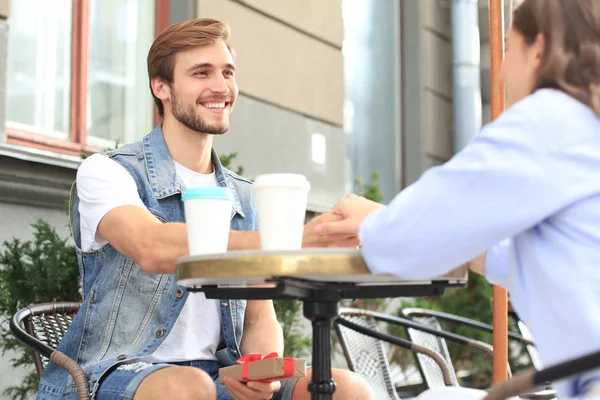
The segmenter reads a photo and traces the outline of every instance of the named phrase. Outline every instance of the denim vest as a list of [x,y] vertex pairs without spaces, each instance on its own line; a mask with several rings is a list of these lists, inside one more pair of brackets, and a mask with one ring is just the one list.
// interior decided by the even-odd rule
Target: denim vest
[[[90,384],[90,392],[94,394],[102,377],[112,366],[135,361],[154,352],[172,329],[189,294],[185,288],[177,285],[174,274],[151,274],[144,272],[138,264],[120,253],[108,244],[97,250],[86,252],[81,251],[80,223],[76,182],[71,191],[70,209],[71,225],[82,282],[83,303],[58,349],[82,365]],[[177,174],[160,125],[140,142],[124,146],[104,154],[123,166],[135,180],[140,198],[151,213],[163,222],[184,222],[184,212],[181,197],[184,185]],[[233,202],[231,230],[257,230],[257,222],[251,183],[223,167],[213,149],[212,160],[218,185],[229,187],[233,195]],[[220,300],[223,342],[219,346],[217,356],[222,365],[232,365],[239,356],[246,302],[242,300]],[[41,379],[38,398],[77,398],[73,381],[66,371],[50,362]]]

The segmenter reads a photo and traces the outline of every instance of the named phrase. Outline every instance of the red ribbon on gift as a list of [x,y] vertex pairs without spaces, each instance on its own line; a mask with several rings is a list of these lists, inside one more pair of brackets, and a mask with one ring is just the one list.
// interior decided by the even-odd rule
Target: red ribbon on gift
[[[241,357],[235,362],[242,365],[242,379],[245,381],[249,381],[248,376],[248,364],[252,362],[266,359],[275,358],[279,358],[278,354],[275,351],[265,356],[259,353],[251,353],[247,355]],[[265,382],[267,383],[278,380],[282,378],[292,377],[294,374],[294,359],[289,357],[283,357],[284,363],[284,371],[283,375],[276,377],[272,377],[267,379],[257,380],[260,382]]]

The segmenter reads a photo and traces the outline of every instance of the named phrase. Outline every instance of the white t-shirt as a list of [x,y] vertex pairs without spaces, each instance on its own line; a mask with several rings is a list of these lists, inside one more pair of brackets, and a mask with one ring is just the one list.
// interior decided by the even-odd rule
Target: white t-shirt
[[[77,174],[77,191],[80,201],[79,206],[81,238],[81,246],[83,251],[97,250],[108,243],[97,231],[98,224],[109,211],[119,206],[132,205],[146,208],[139,196],[134,179],[125,168],[115,161],[101,154],[94,154],[82,162]],[[171,331],[154,353],[143,359],[149,362],[170,362],[196,360],[216,360],[216,352],[221,336],[221,318],[219,300],[206,299],[204,292],[190,294],[178,318]],[[218,184],[214,174],[200,174],[175,163],[175,168],[185,187],[214,186]]]

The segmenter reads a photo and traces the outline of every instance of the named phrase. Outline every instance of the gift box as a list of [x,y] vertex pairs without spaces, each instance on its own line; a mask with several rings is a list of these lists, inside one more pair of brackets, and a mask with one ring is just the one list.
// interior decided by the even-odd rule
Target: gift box
[[219,382],[223,384],[223,378],[229,376],[241,382],[254,381],[261,381],[266,382],[275,381],[279,381],[292,378],[306,377],[306,360],[287,357],[279,357],[276,353],[272,353],[266,356],[258,354],[250,354],[242,357],[236,361],[237,365],[225,367],[219,369]]

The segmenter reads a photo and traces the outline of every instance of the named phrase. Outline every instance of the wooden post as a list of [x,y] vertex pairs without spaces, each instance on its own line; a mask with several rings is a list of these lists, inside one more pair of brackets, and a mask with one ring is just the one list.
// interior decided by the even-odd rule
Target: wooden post
[[[505,109],[505,94],[504,87],[500,79],[500,72],[503,59],[504,49],[504,0],[489,0],[490,56],[491,54],[491,85],[492,119],[496,119]],[[498,286],[494,286],[493,291],[493,384],[505,381],[508,377],[508,298],[506,290]]]

